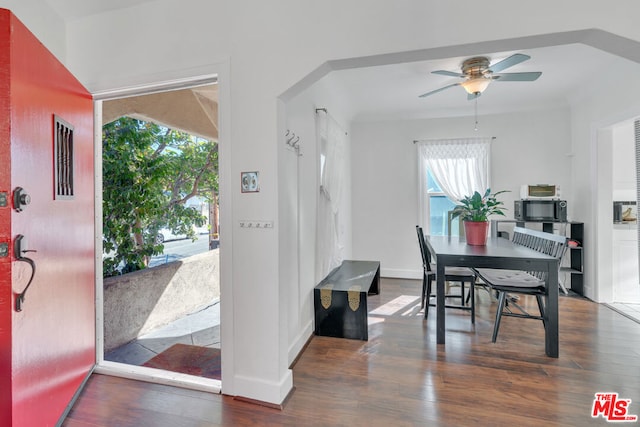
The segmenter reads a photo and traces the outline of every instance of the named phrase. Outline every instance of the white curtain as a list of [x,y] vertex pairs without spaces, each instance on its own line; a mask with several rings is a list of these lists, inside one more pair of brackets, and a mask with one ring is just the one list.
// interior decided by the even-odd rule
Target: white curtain
[[427,167],[431,170],[433,177],[446,196],[454,201],[458,201],[465,196],[470,195],[477,191],[483,194],[489,186],[490,146],[492,138],[465,138],[463,139],[450,139],[417,141],[420,181],[419,189],[420,193],[419,204],[420,213],[419,217],[424,227],[428,224],[427,195]]
[[344,235],[339,229],[343,214],[340,209],[344,186],[346,137],[344,132],[332,117],[325,112],[319,110],[316,114],[316,135],[320,158],[320,181],[316,240],[317,244],[316,267],[317,281],[326,276],[329,272],[342,263],[345,244]]

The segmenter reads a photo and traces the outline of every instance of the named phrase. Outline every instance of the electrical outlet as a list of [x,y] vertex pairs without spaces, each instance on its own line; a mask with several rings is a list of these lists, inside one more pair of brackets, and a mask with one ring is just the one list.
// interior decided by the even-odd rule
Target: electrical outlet
[[241,172],[241,192],[243,193],[260,192],[259,181],[259,174],[256,170],[255,172]]

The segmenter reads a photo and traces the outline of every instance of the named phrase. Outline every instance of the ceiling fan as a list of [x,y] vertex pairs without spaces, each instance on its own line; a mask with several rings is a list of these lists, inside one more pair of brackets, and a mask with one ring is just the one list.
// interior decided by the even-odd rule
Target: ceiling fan
[[461,86],[467,91],[469,100],[477,99],[492,81],[534,81],[539,78],[542,73],[538,72],[500,73],[501,71],[530,59],[530,56],[522,54],[513,54],[507,58],[492,65],[488,57],[475,57],[467,59],[462,63],[461,69],[462,73],[443,70],[438,70],[431,72],[435,74],[463,78],[464,81],[451,84],[435,90],[419,95],[419,97],[426,97],[455,86]]

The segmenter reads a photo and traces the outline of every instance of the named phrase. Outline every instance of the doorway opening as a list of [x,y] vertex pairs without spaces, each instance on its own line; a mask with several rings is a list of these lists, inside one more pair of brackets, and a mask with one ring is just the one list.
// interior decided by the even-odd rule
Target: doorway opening
[[640,278],[638,264],[638,220],[637,199],[636,146],[640,131],[640,121],[636,116],[599,129],[597,133],[599,182],[604,183],[599,194],[598,203],[603,206],[602,233],[602,241],[598,248],[598,258],[600,262],[611,267],[601,267],[603,275],[607,274],[611,280],[602,280],[601,290],[606,296],[607,305],[622,314],[640,323]]
[[96,135],[101,134],[100,155],[96,154],[96,181],[101,180],[96,192],[102,193],[100,208],[96,215],[96,235],[97,257],[97,288],[98,334],[97,356],[99,372],[219,392],[221,388],[219,228],[218,199],[218,92],[217,77],[213,77],[116,96],[106,96],[95,103]]

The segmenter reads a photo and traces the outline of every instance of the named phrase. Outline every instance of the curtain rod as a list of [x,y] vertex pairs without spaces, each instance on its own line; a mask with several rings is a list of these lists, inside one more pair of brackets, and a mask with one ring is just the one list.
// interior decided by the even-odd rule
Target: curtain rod
[[[316,114],[321,111],[328,115],[329,116],[330,116],[327,110],[327,108],[321,107],[315,109]],[[346,131],[342,130],[341,126],[338,123],[338,125],[344,134],[344,135],[348,135],[348,133]],[[332,117],[331,117],[336,124],[337,124],[337,121]]]
[[[419,142],[426,142],[447,141],[468,140],[486,138],[488,137],[469,137],[467,138],[453,138],[445,139],[447,138],[439,139],[427,139],[413,140],[412,142],[415,144]],[[498,138],[494,136],[493,136],[489,139],[494,140]]]

